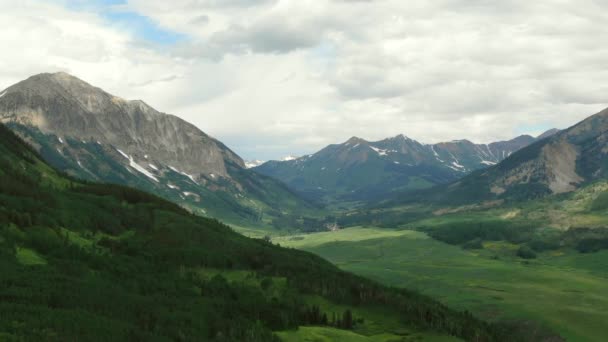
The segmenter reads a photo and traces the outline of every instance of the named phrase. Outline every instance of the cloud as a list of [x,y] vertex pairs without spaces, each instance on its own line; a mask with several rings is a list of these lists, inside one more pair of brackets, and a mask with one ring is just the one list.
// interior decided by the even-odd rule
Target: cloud
[[[606,106],[608,47],[598,43],[608,39],[608,28],[598,24],[608,20],[608,5],[600,1],[582,0],[575,3],[564,1],[411,0],[296,0],[129,0],[113,9],[133,15],[152,30],[144,31],[92,8],[75,8],[59,2],[33,1],[14,4],[0,0],[0,19],[4,23],[0,38],[4,50],[0,58],[0,88],[40,71],[66,70],[121,97],[142,99],[162,111],[180,116],[220,139],[247,158],[277,158],[290,153],[305,154],[355,135],[374,140],[400,133],[427,142],[465,138],[480,142],[504,139],[542,127],[566,127]],[[166,33],[165,40],[153,30]]]

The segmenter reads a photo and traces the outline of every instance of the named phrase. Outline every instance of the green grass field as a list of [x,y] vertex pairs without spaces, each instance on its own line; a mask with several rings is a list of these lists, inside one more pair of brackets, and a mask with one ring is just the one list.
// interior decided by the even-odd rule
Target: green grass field
[[485,319],[534,320],[558,333],[569,341],[604,341],[608,333],[604,322],[608,322],[608,262],[608,251],[583,255],[573,251],[554,251],[539,255],[538,260],[524,261],[514,256],[515,246],[504,243],[486,243],[483,250],[469,251],[428,238],[424,233],[405,230],[401,231],[371,228],[350,228],[335,232],[273,238],[274,242],[281,245],[311,251],[324,257],[346,270],[375,279],[388,285],[411,288],[432,296],[455,308],[466,309]]
[[47,263],[45,259],[33,250],[28,248],[18,247],[16,251],[16,257],[19,263],[23,265],[29,266],[36,265],[44,265]]
[[286,342],[333,342],[337,341],[360,342],[412,342],[416,341],[437,342],[456,342],[462,340],[447,336],[438,336],[431,334],[413,334],[405,336],[399,336],[391,334],[382,334],[371,336],[367,336],[348,331],[331,328],[319,327],[300,327],[297,331],[279,332],[278,336]]

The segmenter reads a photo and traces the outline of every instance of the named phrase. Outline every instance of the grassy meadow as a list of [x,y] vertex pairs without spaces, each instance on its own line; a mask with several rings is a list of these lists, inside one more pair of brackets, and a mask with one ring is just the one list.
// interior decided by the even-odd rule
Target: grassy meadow
[[[388,285],[413,289],[429,295],[455,308],[468,310],[485,319],[494,320],[534,321],[558,333],[569,341],[603,341],[608,330],[604,322],[608,321],[608,261],[608,251],[584,254],[571,250],[558,250],[539,254],[535,260],[524,260],[515,256],[516,245],[503,242],[484,242],[483,249],[467,250],[432,239],[423,233],[409,230],[395,230],[356,227],[334,232],[278,237],[272,240],[280,245],[310,251],[322,256],[344,269],[376,280]],[[311,330],[302,334],[323,336],[332,332]],[[536,324],[531,324],[529,329],[537,329]]]

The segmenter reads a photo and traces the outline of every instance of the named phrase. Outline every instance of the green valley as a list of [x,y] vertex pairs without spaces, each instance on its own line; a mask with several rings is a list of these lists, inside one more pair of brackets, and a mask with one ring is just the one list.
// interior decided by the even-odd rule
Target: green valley
[[279,237],[272,240],[283,246],[288,246],[313,252],[324,257],[346,270],[375,279],[387,285],[416,289],[454,307],[470,310],[485,319],[519,322],[531,330],[543,331],[547,328],[557,332],[569,341],[600,341],[605,333],[604,323],[608,318],[608,266],[603,262],[608,256],[608,251],[590,254],[581,254],[576,251],[568,249],[540,253],[535,260],[525,260],[517,257],[515,251],[518,246],[503,242],[484,242],[484,249],[467,250],[431,239],[425,233],[408,230],[392,230],[381,228],[363,228],[359,227],[333,232]]
[[[0,126],[0,339],[11,341],[33,340],[168,341],[206,340],[229,341],[274,341],[294,335],[299,326],[323,327],[323,334],[355,334],[371,338],[379,334],[389,334],[407,340],[408,336],[457,336],[467,340],[484,341],[506,341],[507,331],[505,326],[486,323],[465,312],[455,311],[423,295],[407,290],[387,287],[341,270],[313,254],[277,247],[263,240],[246,238],[218,221],[197,216],[172,203],[147,193],[116,185],[90,183],[73,179],[54,170],[41,160],[37,153],[4,126]],[[531,340],[527,335],[520,335],[521,340]]]

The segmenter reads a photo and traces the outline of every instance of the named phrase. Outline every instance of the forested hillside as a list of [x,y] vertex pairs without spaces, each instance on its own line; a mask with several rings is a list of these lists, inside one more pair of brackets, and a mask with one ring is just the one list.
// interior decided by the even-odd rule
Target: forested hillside
[[212,340],[225,341],[270,341],[278,339],[273,332],[311,325],[350,329],[366,325],[365,309],[381,307],[399,326],[418,331],[430,331],[474,341],[513,340],[514,336],[500,326],[482,322],[465,312],[456,312],[427,297],[406,290],[389,288],[342,271],[320,258],[308,253],[278,247],[266,241],[249,239],[236,233],[220,222],[195,216],[176,205],[146,193],[119,186],[84,183],[59,174],[42,161],[35,152],[4,126],[0,128],[0,340],[51,340],[62,341],[93,340],[170,341]]

